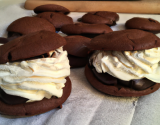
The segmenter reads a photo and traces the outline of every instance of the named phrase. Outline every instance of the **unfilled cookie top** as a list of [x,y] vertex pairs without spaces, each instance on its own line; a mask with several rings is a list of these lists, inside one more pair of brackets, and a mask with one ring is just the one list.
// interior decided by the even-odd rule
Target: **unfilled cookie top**
[[55,28],[51,23],[44,19],[36,17],[23,17],[21,18],[20,18],[16,20],[9,25],[7,29],[8,32],[12,32],[19,33],[24,35],[30,33],[36,32],[41,30],[45,30],[53,32],[55,32]]
[[72,24],[73,24],[73,22],[72,18],[61,13],[51,12],[44,12],[39,14],[35,17],[43,18],[47,20],[54,25],[57,30],[57,28],[60,29],[63,25]]
[[99,11],[97,12],[90,12],[86,14],[82,17],[81,21],[85,23],[98,24],[106,24],[112,26],[110,25],[114,25],[117,23],[115,22],[119,20],[119,15],[118,14],[114,12],[104,11]]
[[149,32],[144,31],[135,29],[132,29],[128,30],[116,31],[101,35],[97,36],[98,37],[93,38],[88,46],[91,50],[107,50],[124,51],[141,50],[155,48],[160,46],[160,39],[155,35]]
[[61,31],[66,34],[73,35],[88,34],[103,34],[107,33],[112,32],[112,29],[108,26],[104,24],[91,24],[81,23],[78,23],[74,24],[70,24],[63,26],[62,25]]
[[34,12],[38,14],[38,13],[47,12],[60,12],[66,14],[70,13],[70,11],[66,8],[62,6],[54,4],[45,4],[47,5],[42,5],[35,8],[34,11]]
[[139,17],[135,17],[130,19],[125,23],[125,26],[129,29],[138,29],[150,31],[160,31],[160,23],[157,21],[151,18],[143,18]]
[[89,49],[87,48],[87,44],[89,43],[91,39],[83,36],[75,35],[73,36],[69,36],[63,37],[66,39],[67,43],[63,48],[65,49],[63,50],[67,50],[68,54],[69,54],[80,57],[87,57]]

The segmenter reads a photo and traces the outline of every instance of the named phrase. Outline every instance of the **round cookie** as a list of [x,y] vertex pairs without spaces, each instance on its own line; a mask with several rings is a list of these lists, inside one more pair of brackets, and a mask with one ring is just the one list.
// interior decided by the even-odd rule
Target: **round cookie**
[[78,35],[74,35],[72,36],[68,36],[64,37],[66,40],[67,44],[63,46],[65,47],[63,47],[65,51],[66,49],[68,53],[69,54],[80,57],[87,57],[89,49],[87,47],[88,44],[90,43],[91,39],[83,36]]
[[85,70],[85,75],[87,79],[92,86],[99,91],[104,93],[107,94],[116,96],[129,97],[134,96],[132,97],[137,97],[147,95],[154,92],[159,89],[160,85],[159,83],[157,83],[150,87],[144,90],[140,91],[134,90],[130,88],[126,87],[123,85],[106,85],[101,82],[96,78],[91,70],[88,66],[89,65],[86,65]]
[[68,24],[73,24],[73,22],[72,18],[61,13],[51,12],[45,12],[41,13],[35,16],[37,17],[46,19],[48,21],[53,24],[56,29],[56,30],[60,30],[61,27]]
[[[89,63],[85,68],[85,74],[89,82],[93,87],[102,92],[110,95],[119,96],[141,96],[149,94],[159,89],[160,85],[160,84],[152,80],[145,78],[133,77],[136,79],[132,79],[128,81],[127,82],[128,77],[131,77],[127,74],[132,74],[132,68],[136,69],[135,71],[135,72],[139,71],[140,72],[142,70],[138,70],[136,65],[142,64],[141,62],[137,62],[131,61],[131,57],[128,57],[123,54],[123,51],[131,52],[134,51],[150,49],[158,47],[160,47],[160,39],[155,35],[151,33],[145,31],[134,29],[129,29],[131,30],[116,31],[106,34],[100,35],[92,39],[88,47],[91,50],[98,50],[100,51],[93,52],[89,61]],[[111,51],[118,52],[122,52],[123,56],[119,55],[120,53],[115,54]],[[130,66],[126,63],[128,58],[129,62],[133,65],[131,66]],[[131,67],[130,70],[125,68],[126,67],[122,65],[125,65],[129,67]],[[119,79],[126,76],[125,80]],[[101,71],[100,66],[102,69],[102,73],[97,73]],[[121,72],[122,69],[128,72]],[[144,64],[146,67],[146,63],[143,62]],[[146,51],[149,52],[151,51]]]
[[131,29],[138,29],[148,31],[160,31],[160,23],[157,21],[151,18],[145,18],[139,17],[135,17],[133,18],[132,18],[127,21],[126,22],[125,24],[126,28]]
[[10,105],[6,104],[1,100],[0,101],[0,114],[10,116],[19,116],[21,117],[26,116],[30,116],[37,115],[43,113],[44,113],[55,108],[57,108],[63,104],[69,96],[71,92],[71,82],[69,78],[69,77],[66,78],[67,82],[66,81],[65,86],[63,90],[63,94],[61,98],[57,98],[53,97],[50,99],[48,99],[44,98],[43,100],[34,102],[18,104],[14,105]]
[[69,36],[63,37],[66,39],[67,43],[63,48],[68,52],[68,56],[70,63],[71,68],[81,67],[86,65],[87,64],[88,56],[89,49],[87,47],[87,43],[88,45],[91,39],[83,36],[75,35],[73,36]]
[[91,43],[93,43],[88,46],[91,50],[107,50],[124,51],[141,50],[153,48],[160,46],[160,39],[152,33],[136,29],[129,29],[127,30],[117,31],[111,32],[107,34],[100,35],[94,38]]
[[21,18],[20,18],[16,20],[9,25],[7,29],[8,32],[18,33],[22,35],[23,35],[39,31],[43,30],[52,31],[50,32],[55,32],[55,28],[51,23],[46,20],[42,18],[34,17],[23,17]]
[[69,63],[72,69],[73,68],[83,67],[87,64],[88,60],[88,57],[79,57],[68,54]]
[[[48,31],[41,31],[37,32],[33,32],[35,33],[25,35],[17,38],[12,41],[9,42],[2,46],[0,46],[1,51],[0,56],[0,63],[12,62],[13,61],[26,59],[37,56],[41,55],[60,47],[61,46],[65,45],[66,43],[65,39],[56,33]],[[53,39],[54,37],[54,41],[53,43]],[[44,41],[45,39],[45,43]]]
[[110,26],[114,25],[117,23],[115,22],[119,20],[119,16],[118,14],[114,12],[104,11],[99,11],[97,12],[90,12],[86,14],[83,16],[82,15],[81,21],[85,23],[96,24],[106,24]]
[[47,5],[42,5],[35,8],[34,11],[34,12],[38,14],[38,13],[47,12],[59,12],[65,14],[69,14],[70,12],[68,9],[62,6],[54,4],[45,4]]
[[98,35],[107,33],[112,32],[112,29],[108,26],[104,24],[89,24],[81,23],[78,23],[74,24],[70,24],[63,26],[62,25],[61,31],[66,34],[71,35],[82,35],[88,37],[94,37]]

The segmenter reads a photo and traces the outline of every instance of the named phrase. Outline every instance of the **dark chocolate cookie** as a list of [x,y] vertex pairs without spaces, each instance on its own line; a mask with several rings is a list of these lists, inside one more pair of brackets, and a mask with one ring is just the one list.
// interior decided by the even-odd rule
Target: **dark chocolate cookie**
[[66,39],[67,43],[63,48],[68,52],[68,57],[71,68],[82,67],[86,65],[88,60],[88,56],[87,58],[89,50],[87,47],[87,43],[88,45],[91,39],[83,36],[75,35],[73,36],[69,36],[63,37]]
[[96,24],[106,24],[111,26],[116,24],[116,20],[117,21],[119,20],[119,16],[118,14],[114,12],[104,11],[99,11],[97,12],[90,12],[84,15],[81,19],[81,21],[85,23]]
[[19,37],[7,43],[2,46],[0,46],[0,64],[12,61],[20,60],[29,58],[41,55],[49,52],[50,51],[54,50],[66,44],[66,40],[62,37],[56,33],[48,31],[38,31],[40,32],[36,32]]
[[69,53],[67,54],[73,55],[79,57],[87,57],[89,49],[87,48],[87,44],[90,44],[88,43],[92,40],[91,39],[83,36],[75,35],[73,36],[68,36],[64,37],[66,40],[67,44],[63,47],[64,49],[65,50]]
[[128,30],[116,31],[101,35],[98,36],[92,39],[89,45],[88,44],[89,49],[94,50],[108,50],[121,51],[125,51],[140,50],[149,49],[153,48],[158,47],[160,46],[160,39],[155,35],[149,32],[144,31],[135,29],[132,29]]
[[87,64],[88,60],[88,57],[79,57],[68,54],[69,63],[72,69],[73,68],[83,67]]
[[126,87],[124,86],[119,84],[115,85],[108,85],[104,84],[97,79],[94,75],[92,71],[88,66],[89,65],[86,65],[85,70],[85,74],[87,79],[92,86],[99,91],[104,93],[107,94],[117,96],[129,97],[132,96],[137,97],[146,95],[152,93],[157,90],[159,89],[160,85],[159,83],[157,83],[147,89],[139,91],[131,89],[132,88]]
[[109,85],[116,85],[120,84],[118,85],[123,85],[135,90],[140,90],[138,91],[144,90],[154,85],[156,83],[146,78],[136,79],[135,79],[128,81],[124,81],[110,75],[111,74],[105,73],[98,73],[94,67],[95,66],[89,66],[90,69],[91,67],[92,72],[97,79],[104,84]]
[[9,25],[7,29],[8,32],[11,32],[18,33],[23,35],[39,31],[43,30],[52,31],[50,32],[55,32],[55,28],[51,23],[46,20],[42,18],[34,17],[23,17],[21,18],[20,18],[16,20]]
[[126,28],[131,29],[137,29],[149,31],[160,31],[160,23],[157,21],[151,18],[145,18],[139,17],[135,17],[133,18],[132,18],[127,21],[126,22],[125,24]]
[[4,92],[3,89],[0,88],[0,100],[4,102],[6,104],[13,105],[17,104],[26,103],[26,102],[28,99],[27,98],[23,98],[19,96],[10,95]]
[[44,12],[39,14],[35,17],[43,18],[47,20],[54,25],[54,27],[58,30],[60,30],[61,27],[68,24],[73,24],[73,22],[72,18],[61,13],[51,12]]
[[44,98],[43,100],[34,102],[18,104],[16,105],[11,105],[5,104],[1,99],[0,102],[0,114],[10,116],[31,116],[40,114],[48,111],[58,107],[60,106],[60,108],[62,104],[66,101],[69,96],[71,92],[71,82],[69,78],[70,77],[66,77],[67,81],[65,84],[65,86],[63,90],[63,94],[61,98],[57,98],[53,97],[50,99],[48,99]]
[[60,12],[66,14],[70,13],[70,11],[66,8],[62,6],[54,4],[45,4],[47,5],[42,5],[35,8],[34,11],[34,12],[38,14],[38,13],[47,12]]
[[70,24],[63,26],[62,25],[61,31],[66,34],[71,35],[82,35],[93,34],[100,35],[98,34],[103,34],[107,33],[112,32],[112,29],[108,26],[104,24],[89,24],[81,23],[77,23],[75,24]]

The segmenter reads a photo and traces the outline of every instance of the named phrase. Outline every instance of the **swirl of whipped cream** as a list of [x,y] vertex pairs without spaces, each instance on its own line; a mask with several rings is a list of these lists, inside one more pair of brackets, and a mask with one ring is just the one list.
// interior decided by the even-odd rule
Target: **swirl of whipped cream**
[[90,60],[90,64],[92,63],[98,73],[106,72],[113,76],[122,80],[127,81],[134,79],[140,79],[145,77],[153,81],[154,82],[160,83],[160,68],[159,64],[160,58],[160,48],[153,48],[151,49],[139,51],[102,51],[98,50],[91,56]]
[[63,50],[62,46],[56,50],[49,53],[52,57],[46,58],[41,58],[32,60],[17,62],[2,64],[0,66],[0,86],[7,94],[14,95],[22,97],[29,99],[29,101],[28,102],[41,100],[45,97],[49,99],[53,96],[60,97],[62,96],[63,92],[63,88],[65,85],[66,81],[65,77],[69,76],[70,74],[70,70],[69,61],[67,57],[67,52]]

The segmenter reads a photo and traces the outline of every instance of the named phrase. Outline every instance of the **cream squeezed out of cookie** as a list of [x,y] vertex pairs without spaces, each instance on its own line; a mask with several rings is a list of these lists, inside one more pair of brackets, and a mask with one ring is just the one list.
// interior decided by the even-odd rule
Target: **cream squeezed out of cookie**
[[0,66],[0,86],[7,94],[14,95],[22,97],[29,99],[28,103],[29,102],[42,100],[44,97],[50,99],[52,96],[61,97],[63,93],[63,88],[65,85],[66,79],[64,78],[70,75],[70,70],[69,61],[67,57],[67,52],[63,50],[62,46],[54,51],[52,51],[49,53],[52,58],[41,58],[32,60],[17,62],[2,64]]
[[125,81],[129,81],[133,79],[140,79],[145,77],[149,79],[154,82],[160,83],[160,68],[159,64],[160,58],[160,48],[153,48],[151,49],[139,51],[102,51],[98,50],[92,55],[90,59],[90,63],[92,63],[98,73],[106,73],[106,72],[113,76],[117,78]]

